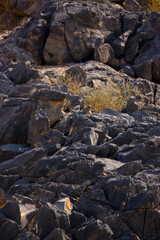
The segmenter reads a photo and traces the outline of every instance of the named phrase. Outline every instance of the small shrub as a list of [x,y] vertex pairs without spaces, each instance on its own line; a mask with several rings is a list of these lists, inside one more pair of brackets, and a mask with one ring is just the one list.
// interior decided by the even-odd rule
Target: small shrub
[[63,76],[59,77],[58,82],[62,83],[67,85],[68,89],[69,92],[74,94],[77,95],[81,95],[81,94],[80,90],[83,86],[82,82],[79,82],[76,77],[76,75],[73,79],[73,76],[66,75],[68,76],[62,75]]
[[110,109],[120,110],[124,107],[125,107],[130,96],[137,96],[139,95],[139,91],[135,88],[134,90],[129,84],[123,85],[117,85],[109,83],[108,83],[105,89],[93,89],[93,91],[85,96],[84,98],[87,104],[90,105],[92,110],[100,112],[101,111],[106,108],[112,108]]
[[160,11],[160,0],[149,0],[147,6],[148,4],[148,6],[151,12],[152,11]]
[[68,87],[69,92],[80,96],[85,100],[86,104],[87,105],[91,105],[91,109],[94,111],[98,111],[99,112],[106,108],[112,108],[110,109],[120,110],[124,107],[125,107],[130,96],[136,96],[136,97],[140,95],[140,91],[136,88],[128,84],[124,85],[117,85],[110,82],[106,83],[106,87],[100,88],[86,88],[84,87],[84,83],[77,81],[76,78],[74,79],[68,76],[66,77],[62,76],[59,80],[59,82],[66,84]]
[[136,1],[140,3],[140,5],[145,6],[147,6],[150,10],[151,11],[160,11],[160,0],[138,0]]

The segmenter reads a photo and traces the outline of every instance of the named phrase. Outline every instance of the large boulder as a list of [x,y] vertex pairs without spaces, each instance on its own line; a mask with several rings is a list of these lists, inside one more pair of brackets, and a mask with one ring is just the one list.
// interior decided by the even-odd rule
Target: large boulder
[[[135,34],[137,29],[142,25],[146,16],[142,11],[132,13],[126,11],[118,5],[111,3],[102,4],[89,2],[57,2],[59,3],[47,1],[46,3],[42,4],[40,9],[13,35],[14,39],[11,36],[4,40],[3,47],[0,52],[0,60],[6,58],[31,60],[31,59],[37,63],[58,64],[74,61],[81,61],[93,58],[94,51],[99,45],[107,43],[110,44],[117,38],[127,32],[128,30]],[[35,10],[37,5],[37,1],[35,2],[19,0],[15,5],[15,1],[8,1],[8,5],[10,10],[9,14],[14,13],[12,14],[27,15],[32,15]],[[6,48],[10,48],[10,53],[8,57]],[[5,15],[4,18],[8,19],[10,16]]]
[[35,61],[40,64],[42,63],[43,51],[44,46],[45,42],[46,39],[48,34],[47,27],[47,23],[46,19],[38,19],[36,18],[31,25],[27,28],[26,32],[25,41],[26,50],[32,54],[34,61]]
[[27,143],[27,140],[30,144],[32,138],[48,131],[53,124],[59,120],[60,120],[64,113],[62,109],[66,98],[66,93],[61,92],[55,90],[48,85],[37,86],[33,87],[33,85],[23,85],[20,87],[17,86],[10,91],[10,97],[6,97],[2,102],[0,108],[1,121],[0,122],[0,143]]
[[[137,56],[134,61],[134,66],[137,77],[141,77],[155,82],[159,83],[159,77],[158,79],[159,73],[159,69],[157,63],[158,63],[158,59],[160,55],[160,47],[159,49],[160,42],[160,38],[159,36],[160,32],[159,28],[160,20],[160,14],[157,12],[152,12],[146,22],[142,27],[138,29],[137,36],[137,41],[139,45],[139,48]],[[154,70],[152,70],[152,69],[154,65]]]
[[[94,48],[105,41],[110,41],[121,34],[121,24],[120,9],[111,5],[99,6],[92,3],[78,3],[74,2],[60,5],[59,9],[54,14],[52,18],[50,29],[50,33],[47,39],[44,50],[44,54],[43,54],[45,62],[49,64],[61,64],[68,61],[81,61],[90,58],[93,54]],[[56,48],[52,47],[56,45]],[[107,15],[104,13],[107,12]]]
[[[0,67],[0,71],[4,73],[14,84],[18,85],[27,83],[30,80],[35,78],[39,78],[40,76],[37,70],[32,67],[30,62],[21,62],[19,63],[10,61],[8,62],[7,62],[3,65]],[[6,81],[5,81],[6,83],[8,82]]]

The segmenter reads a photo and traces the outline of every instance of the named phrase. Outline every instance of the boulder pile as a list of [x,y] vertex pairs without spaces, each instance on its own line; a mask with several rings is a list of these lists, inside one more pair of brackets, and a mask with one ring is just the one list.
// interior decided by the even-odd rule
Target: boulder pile
[[[48,0],[41,5],[32,17],[27,19],[23,25],[6,35],[0,35],[0,240],[7,240],[114,240],[160,240],[160,99],[160,13],[156,12],[151,13],[134,0],[125,0],[122,5],[108,2],[102,4],[95,2],[67,1],[56,1]],[[129,98],[126,106],[120,111],[107,108],[100,112],[92,111],[91,106],[86,106],[82,98],[69,92],[67,85],[58,81],[62,75],[69,76],[73,82],[76,75],[77,80],[84,83],[84,88],[91,89],[106,86],[108,81],[118,85],[130,85],[138,88],[141,92],[138,99],[133,96]],[[14,2],[19,3],[16,13],[30,13],[37,1],[7,1],[11,9],[15,8]],[[144,104],[139,104],[138,100],[142,100]]]

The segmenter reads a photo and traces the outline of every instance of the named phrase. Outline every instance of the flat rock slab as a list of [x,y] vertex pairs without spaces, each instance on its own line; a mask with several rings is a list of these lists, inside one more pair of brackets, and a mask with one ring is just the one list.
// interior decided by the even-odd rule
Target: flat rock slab
[[99,161],[103,163],[104,164],[105,164],[104,168],[104,172],[105,172],[118,169],[119,168],[125,164],[123,163],[122,162],[107,158],[96,158],[96,161]]

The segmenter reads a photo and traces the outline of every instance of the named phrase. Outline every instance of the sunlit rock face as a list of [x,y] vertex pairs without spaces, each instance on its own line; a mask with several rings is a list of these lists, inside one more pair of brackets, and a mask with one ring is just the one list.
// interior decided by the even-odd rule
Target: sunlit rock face
[[[111,5],[106,5],[106,8],[99,8],[89,3],[82,4],[81,2],[77,3],[61,4],[59,10],[55,12],[51,21],[50,32],[46,42],[43,55],[44,59],[47,64],[61,64],[65,62],[72,61],[81,61],[90,58],[93,54],[94,48],[104,42],[106,38],[110,39],[109,42],[117,36],[121,34],[121,25],[120,14],[121,10]],[[109,14],[105,15],[106,10]]]
[[0,4],[2,12],[0,23],[11,21],[10,15],[15,19],[28,16],[19,28],[14,29],[0,33],[0,240],[44,240],[54,239],[59,240],[141,240],[155,240],[160,239],[160,90],[159,84],[160,74],[159,66],[160,62],[160,14],[156,12],[150,13],[146,7],[142,7],[136,0],[114,1],[110,2],[103,0],[99,3],[88,1],[59,1],[53,0],[41,1],[40,9],[36,10],[38,1],[7,1],[7,6],[3,0]]

